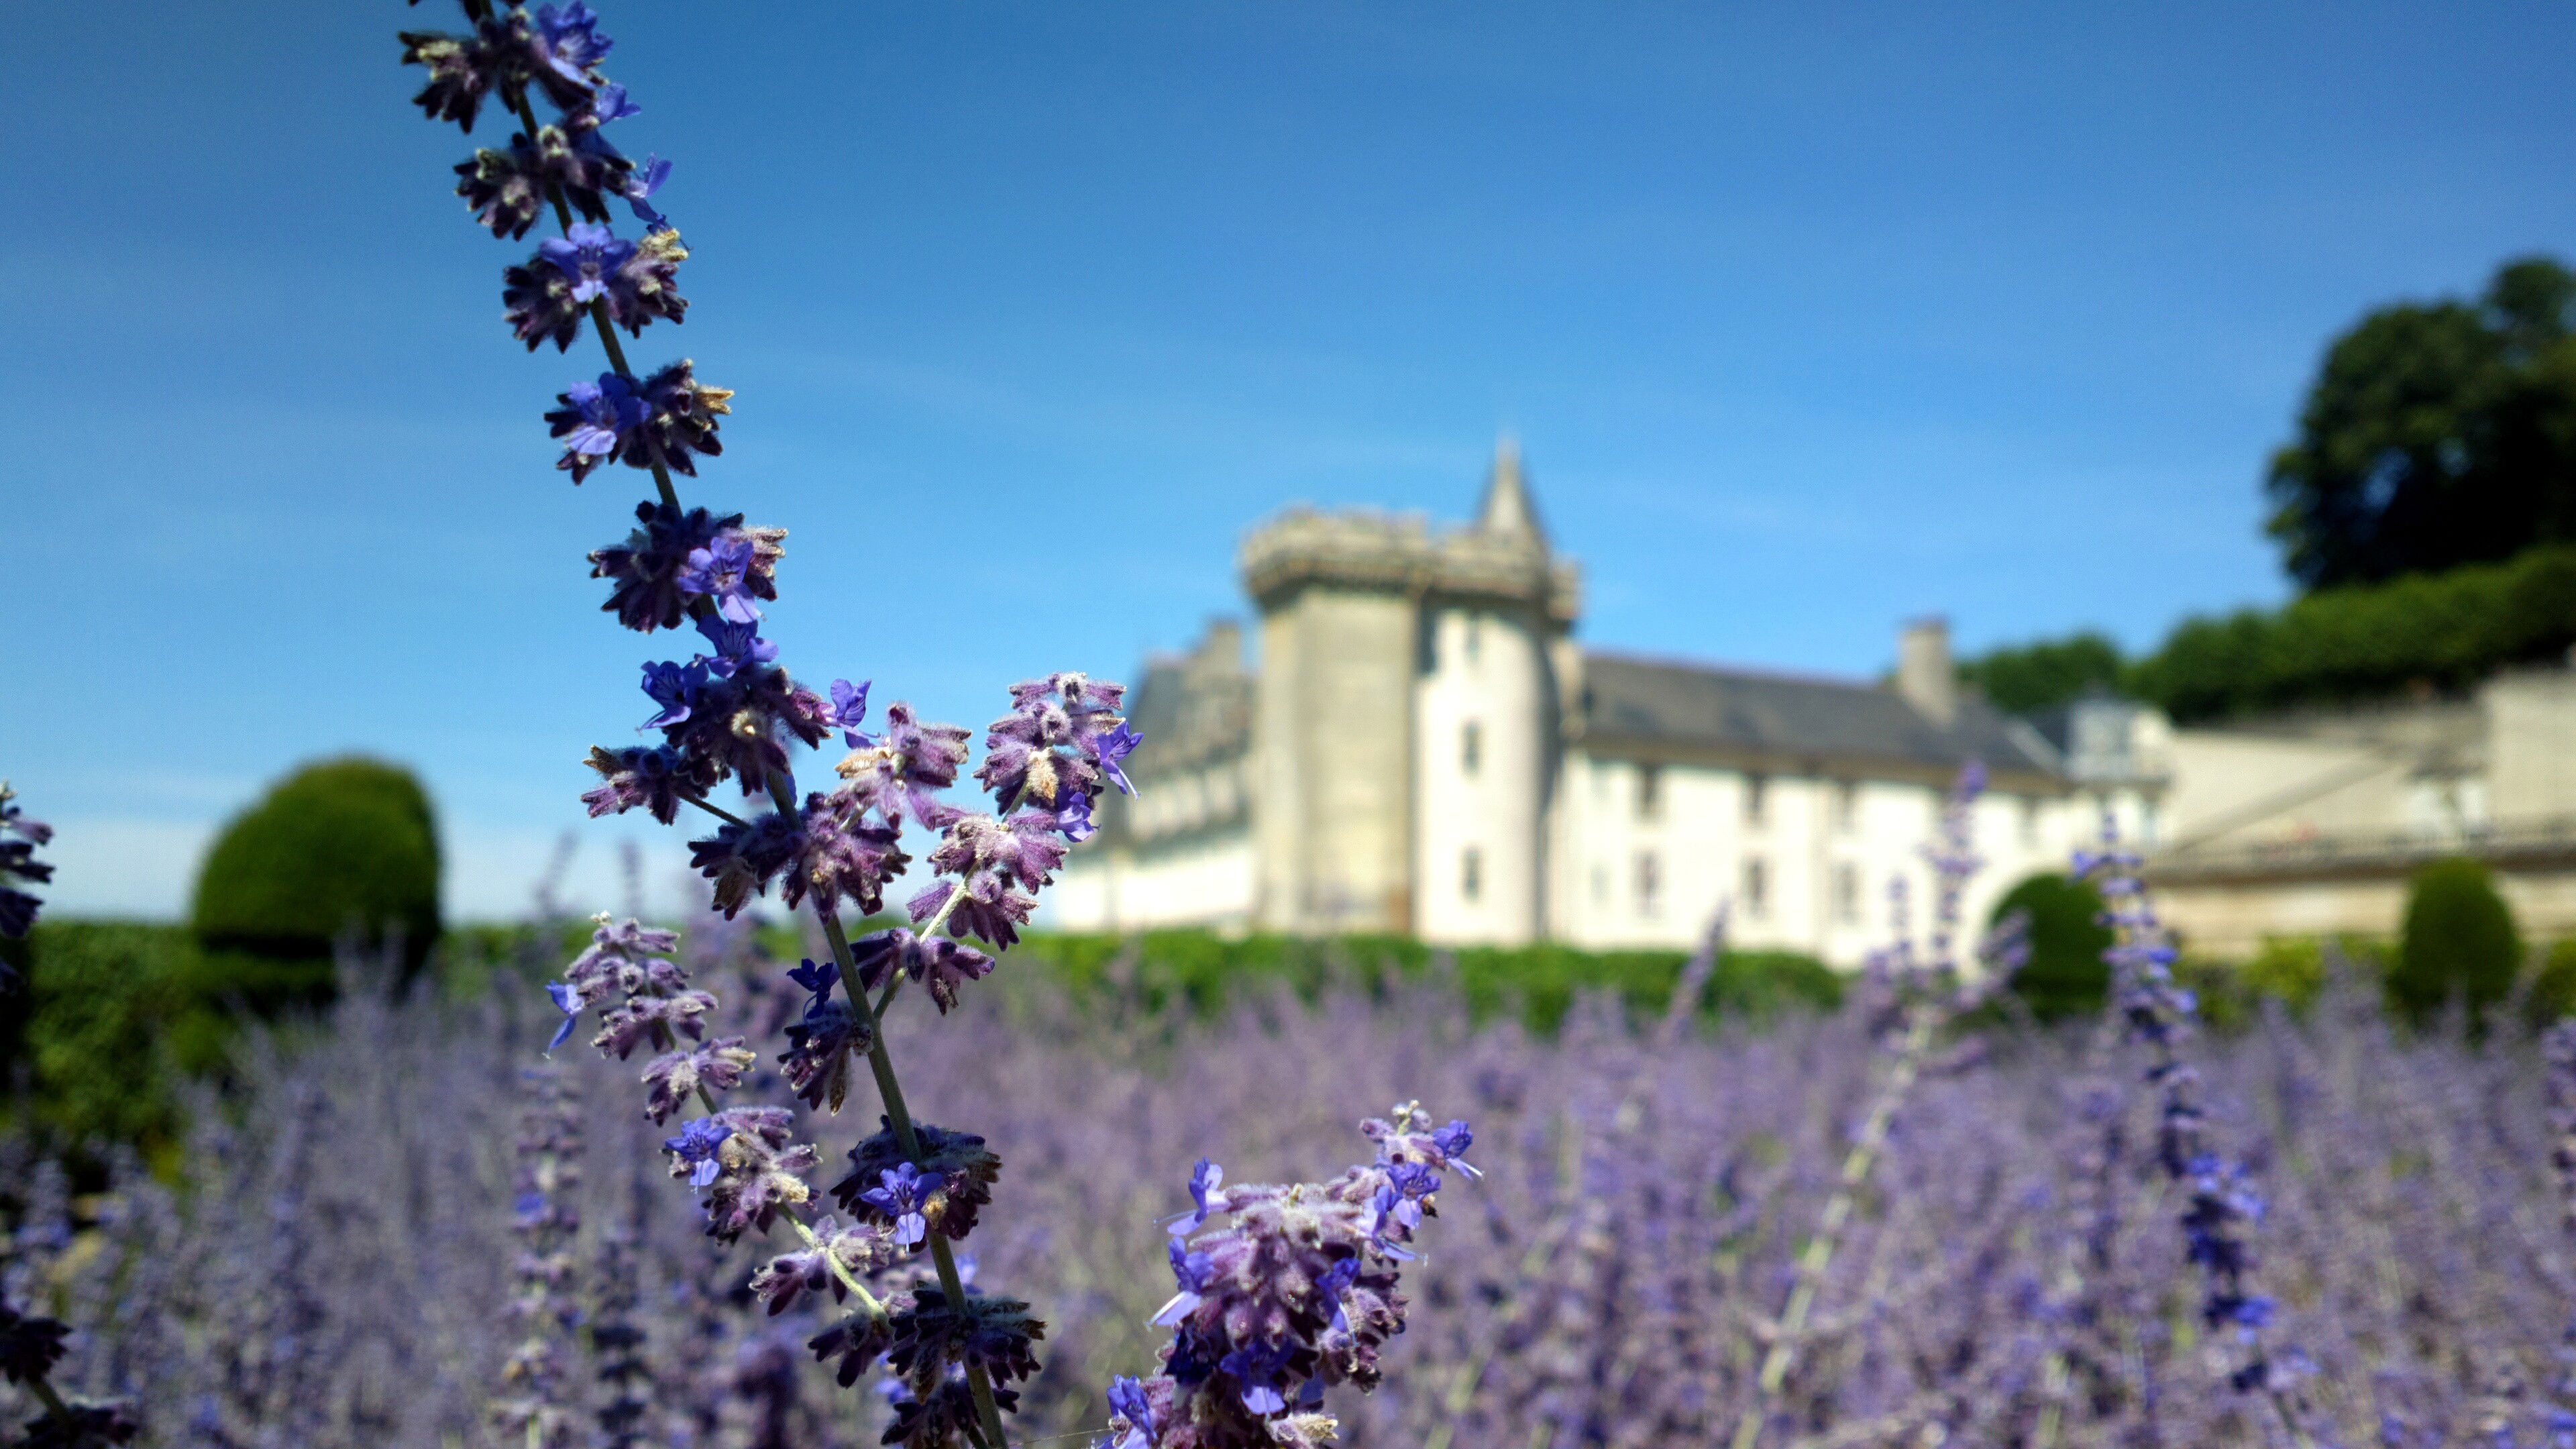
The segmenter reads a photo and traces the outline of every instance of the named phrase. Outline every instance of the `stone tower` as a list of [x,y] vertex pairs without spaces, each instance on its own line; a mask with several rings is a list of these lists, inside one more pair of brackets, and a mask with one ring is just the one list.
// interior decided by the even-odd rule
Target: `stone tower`
[[1396,931],[1447,941],[1525,942],[1545,931],[1546,825],[1560,738],[1556,657],[1579,606],[1576,571],[1550,557],[1514,444],[1500,446],[1476,522],[1436,534],[1420,518],[1293,509],[1248,535],[1239,558],[1246,588],[1260,609],[1262,663],[1256,697],[1252,803],[1258,924],[1295,932]]

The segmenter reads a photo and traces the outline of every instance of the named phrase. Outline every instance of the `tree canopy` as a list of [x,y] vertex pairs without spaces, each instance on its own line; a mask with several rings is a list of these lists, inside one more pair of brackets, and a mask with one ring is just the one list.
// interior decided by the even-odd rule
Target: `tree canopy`
[[2552,259],[2532,257],[2503,264],[2479,299],[2399,304],[2374,311],[2331,344],[2301,413],[2296,439],[2273,456],[2265,486],[2274,510],[2267,529],[2284,549],[2287,570],[2310,590],[2386,581],[2400,576],[2507,559],[2536,543],[2576,541],[2576,275]]
[[2025,714],[2070,701],[2097,687],[2114,687],[2122,680],[2123,660],[2117,644],[2105,634],[2087,630],[2060,639],[2035,641],[2026,645],[2003,647],[1958,661],[1957,672],[1961,682],[1977,686],[1991,703],[2010,714]]

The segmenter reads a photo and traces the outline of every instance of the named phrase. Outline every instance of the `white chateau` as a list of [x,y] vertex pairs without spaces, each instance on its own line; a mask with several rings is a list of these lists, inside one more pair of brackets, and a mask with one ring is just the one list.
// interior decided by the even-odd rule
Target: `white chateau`
[[1578,646],[1579,570],[1552,554],[1514,446],[1504,443],[1472,524],[1437,531],[1418,518],[1292,509],[1252,531],[1239,552],[1241,576],[1259,615],[1259,671],[1246,664],[1239,625],[1219,620],[1188,655],[1151,661],[1129,705],[1145,743],[1127,764],[1140,795],[1111,802],[1097,836],[1073,852],[1051,902],[1054,929],[1118,931],[1182,925],[1298,933],[1397,932],[1453,945],[1556,940],[1588,947],[1691,945],[1725,904],[1739,945],[1796,949],[1847,965],[1887,939],[1889,883],[1905,876],[1920,930],[1930,881],[1921,857],[1949,783],[1972,757],[1987,766],[1991,785],[1976,814],[1977,847],[1988,860],[1967,909],[1981,923],[1995,898],[2030,872],[2060,868],[2110,803],[2132,832],[2154,832],[2153,790],[2131,756],[2154,743],[2155,716],[2110,703],[2078,722],[2095,735],[2082,779],[2039,727],[2006,717],[1957,686],[1942,622],[1909,625],[1892,686],[1639,658]]

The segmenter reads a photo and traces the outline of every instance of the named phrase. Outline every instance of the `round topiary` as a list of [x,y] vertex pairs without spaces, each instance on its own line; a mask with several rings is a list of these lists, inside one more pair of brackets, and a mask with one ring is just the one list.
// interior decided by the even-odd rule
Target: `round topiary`
[[210,954],[248,956],[274,962],[327,962],[337,939],[353,929],[370,945],[398,933],[404,945],[406,972],[418,969],[440,932],[440,861],[435,823],[426,793],[409,771],[378,761],[352,757],[307,766],[288,777],[228,826],[208,853],[200,872],[193,910],[194,929]]
[[2523,950],[2509,907],[2494,888],[2488,868],[2473,859],[2459,858],[2435,862],[2420,869],[2412,879],[2397,962],[2386,978],[2389,1004],[2418,1024],[2431,1020],[2457,997],[2474,1013],[2508,994],[2518,973]]
[[2102,921],[2104,903],[2092,883],[2049,872],[2026,877],[1998,902],[1990,921],[1998,924],[2018,910],[2028,914],[2029,957],[2012,979],[2011,989],[2040,1019],[2051,1020],[2100,1012],[2106,1002],[2111,974],[2102,954],[2114,943],[2111,928]]

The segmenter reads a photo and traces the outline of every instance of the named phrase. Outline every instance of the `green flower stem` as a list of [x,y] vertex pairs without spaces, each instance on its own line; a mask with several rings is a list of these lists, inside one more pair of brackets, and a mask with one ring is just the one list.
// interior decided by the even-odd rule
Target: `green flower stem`
[[67,1424],[71,1421],[71,1410],[60,1395],[50,1384],[46,1376],[40,1374],[26,1381],[29,1386],[46,1408],[49,1416],[60,1419]]
[[883,1320],[887,1315],[881,1303],[823,1244],[805,1223],[791,1215],[788,1220],[809,1247],[823,1252],[827,1264],[841,1283],[857,1296],[867,1312],[873,1317]]

